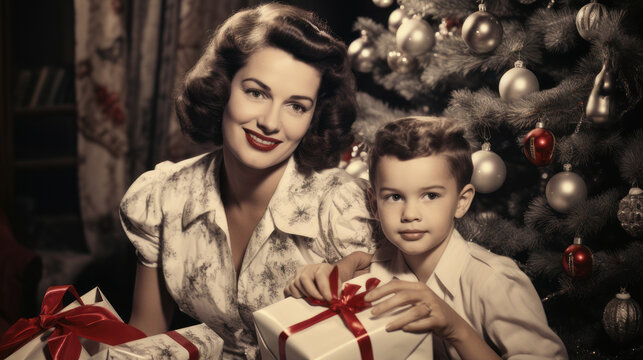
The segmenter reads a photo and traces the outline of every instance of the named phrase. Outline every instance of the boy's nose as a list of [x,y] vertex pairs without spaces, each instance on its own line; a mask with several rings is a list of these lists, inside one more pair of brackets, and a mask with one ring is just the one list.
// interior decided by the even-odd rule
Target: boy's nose
[[408,222],[417,221],[421,220],[421,215],[416,206],[413,206],[413,204],[408,204],[404,207],[402,215],[402,222]]
[[278,106],[271,106],[265,113],[258,116],[257,121],[257,125],[266,135],[277,133],[280,127],[279,108]]

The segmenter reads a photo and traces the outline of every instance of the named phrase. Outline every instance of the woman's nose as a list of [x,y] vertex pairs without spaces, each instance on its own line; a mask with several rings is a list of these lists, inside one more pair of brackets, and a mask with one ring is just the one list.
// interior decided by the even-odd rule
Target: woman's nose
[[280,120],[279,107],[273,105],[266,109],[266,112],[257,117],[257,126],[266,134],[273,134],[278,132],[281,124]]

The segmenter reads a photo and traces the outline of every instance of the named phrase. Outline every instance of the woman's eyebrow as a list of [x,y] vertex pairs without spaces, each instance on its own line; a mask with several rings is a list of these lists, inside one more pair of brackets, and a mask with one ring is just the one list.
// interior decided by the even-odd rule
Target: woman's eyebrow
[[255,78],[247,78],[241,81],[243,83],[249,81],[250,81],[254,82],[264,90],[267,91],[271,91],[271,89],[270,87],[259,80]]

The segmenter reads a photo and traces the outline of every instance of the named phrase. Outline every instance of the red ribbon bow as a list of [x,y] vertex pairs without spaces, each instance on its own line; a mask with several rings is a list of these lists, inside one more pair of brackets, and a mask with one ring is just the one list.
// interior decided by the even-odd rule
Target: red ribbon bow
[[[120,321],[114,314],[102,307],[84,304],[73,286],[69,285],[49,287],[44,297],[40,315],[29,319],[21,318],[5,332],[0,345],[0,357],[3,358],[11,354],[45,330],[54,327],[55,329],[48,339],[48,347],[53,360],[79,359],[81,351],[81,346],[78,336],[110,345],[116,345],[145,337],[144,333],[137,329]],[[63,306],[62,300],[68,290],[81,305],[73,309],[64,312],[60,312]]]
[[331,302],[320,300],[309,297],[305,299],[311,304],[327,307],[329,309],[311,318],[293,325],[282,331],[279,337],[279,352],[280,360],[286,360],[285,344],[289,336],[316,324],[337,314],[341,317],[344,323],[353,334],[357,340],[362,360],[373,360],[373,351],[369,336],[363,325],[356,316],[356,314],[371,307],[371,303],[364,300],[364,296],[377,286],[381,280],[374,278],[369,278],[366,283],[365,291],[356,295],[361,286],[348,283],[344,284],[340,298],[338,295],[338,269],[335,265],[329,277],[332,296]]

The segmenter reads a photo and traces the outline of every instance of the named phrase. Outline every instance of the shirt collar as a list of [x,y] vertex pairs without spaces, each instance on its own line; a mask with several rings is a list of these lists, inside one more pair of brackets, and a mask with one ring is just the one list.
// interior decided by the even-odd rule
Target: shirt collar
[[[441,284],[443,289],[448,292],[451,297],[458,293],[457,289],[459,286],[462,270],[465,264],[466,255],[468,252],[467,242],[455,228],[443,253],[427,283],[431,281],[431,278],[435,278]],[[391,274],[397,279],[405,281],[418,281],[418,279],[410,269],[404,259],[400,250],[395,248],[391,251],[385,246],[394,246],[387,241],[386,244],[376,252],[372,261],[389,261]]]
[[[296,164],[293,156],[290,156],[283,175],[268,205],[268,212],[276,228],[285,233],[313,238],[317,236],[319,227],[318,222],[318,215],[319,207],[316,201],[311,201],[315,195],[314,186],[315,175],[305,176],[296,170]],[[194,170],[198,172],[194,178],[203,180],[191,184],[190,192],[183,209],[182,224],[184,228],[202,215],[208,213],[214,213],[214,219],[222,228],[227,228],[227,224],[219,223],[226,221],[221,195],[221,191],[219,182],[222,163],[222,151],[218,150],[203,157],[204,165]]]

